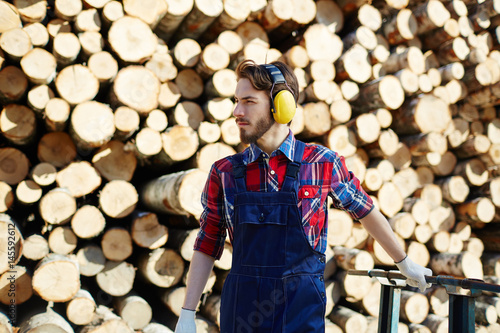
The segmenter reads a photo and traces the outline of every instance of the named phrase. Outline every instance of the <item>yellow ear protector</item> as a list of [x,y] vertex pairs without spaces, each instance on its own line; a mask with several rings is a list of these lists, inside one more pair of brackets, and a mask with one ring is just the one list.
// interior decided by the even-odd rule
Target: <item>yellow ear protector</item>
[[[294,96],[283,75],[279,68],[274,65],[270,64],[265,64],[261,66],[263,66],[270,75],[272,79],[273,84],[270,92],[271,102],[271,108],[275,121],[281,124],[286,124],[290,122],[294,116],[296,111],[296,104]],[[289,90],[280,90],[273,99],[273,91],[275,84],[283,83],[287,86]]]

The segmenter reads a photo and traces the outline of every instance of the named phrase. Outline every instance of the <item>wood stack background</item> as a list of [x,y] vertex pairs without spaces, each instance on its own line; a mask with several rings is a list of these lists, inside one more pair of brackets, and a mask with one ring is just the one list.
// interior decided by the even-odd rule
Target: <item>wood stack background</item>
[[[5,317],[0,317],[0,332],[26,332],[49,325],[58,327],[58,332],[172,332],[185,292],[185,279],[201,212],[199,198],[212,162],[242,149],[232,114],[236,63],[249,57],[260,63],[281,59],[293,67],[300,82],[300,104],[291,128],[300,140],[324,144],[342,155],[391,224],[412,259],[439,274],[479,278],[497,284],[500,277],[500,116],[496,106],[500,103],[500,1],[310,0],[120,0],[0,1],[0,244],[0,300]],[[329,214],[327,282],[327,332],[375,332],[380,283],[345,274],[348,269],[394,268],[389,257],[348,214],[331,208]],[[400,332],[446,332],[447,296],[443,288],[433,288],[424,294],[403,291]],[[232,245],[228,244],[210,279],[197,323],[199,332],[217,332],[221,286],[231,264]],[[499,332],[500,300],[497,295],[484,295],[476,305],[477,332]],[[16,325],[8,324],[9,312]]]

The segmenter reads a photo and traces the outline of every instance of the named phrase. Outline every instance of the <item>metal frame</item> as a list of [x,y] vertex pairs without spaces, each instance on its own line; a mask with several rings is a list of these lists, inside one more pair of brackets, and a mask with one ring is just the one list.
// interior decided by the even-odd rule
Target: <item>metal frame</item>
[[[426,282],[434,284],[444,286],[449,296],[449,332],[454,333],[467,333],[475,331],[475,298],[481,294],[482,290],[500,293],[500,285],[492,284],[476,279],[459,279],[448,276],[426,276]],[[398,271],[386,271],[376,269],[368,271],[349,270],[347,274],[374,277],[382,284],[380,303],[380,309],[381,313],[379,317],[378,332],[389,333],[397,333],[399,320],[400,302],[401,289],[406,286],[406,277]]]

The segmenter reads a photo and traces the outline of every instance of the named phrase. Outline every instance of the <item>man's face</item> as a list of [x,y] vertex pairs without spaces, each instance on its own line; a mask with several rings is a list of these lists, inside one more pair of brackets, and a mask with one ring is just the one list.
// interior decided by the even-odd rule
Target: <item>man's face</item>
[[270,129],[274,123],[274,120],[271,115],[270,102],[270,96],[264,91],[258,90],[254,88],[249,80],[245,78],[243,78],[238,81],[235,93],[236,106],[233,112],[240,132],[240,138],[243,143],[254,143]]

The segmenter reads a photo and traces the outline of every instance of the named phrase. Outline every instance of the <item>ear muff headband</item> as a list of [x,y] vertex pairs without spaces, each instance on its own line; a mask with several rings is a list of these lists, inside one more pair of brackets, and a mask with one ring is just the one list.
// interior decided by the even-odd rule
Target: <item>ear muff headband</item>
[[[271,102],[271,107],[273,115],[275,121],[281,124],[286,124],[290,122],[295,114],[296,108],[296,104],[295,99],[282,73],[279,68],[274,65],[270,64],[265,64],[261,66],[263,66],[270,75],[272,79],[273,84],[271,88],[270,94]],[[284,83],[288,88],[290,90],[280,90],[273,99],[273,95],[274,85]]]

